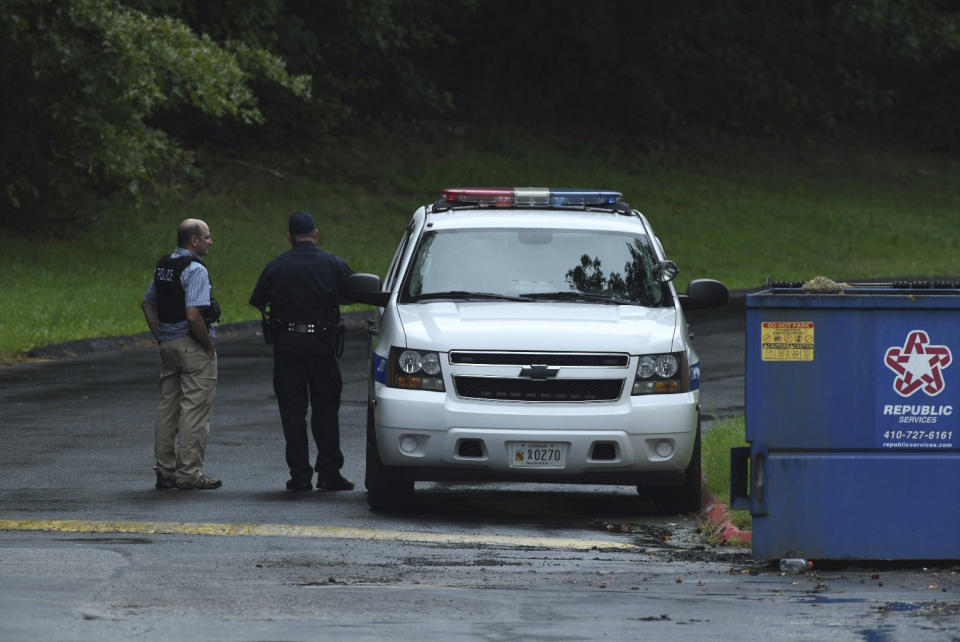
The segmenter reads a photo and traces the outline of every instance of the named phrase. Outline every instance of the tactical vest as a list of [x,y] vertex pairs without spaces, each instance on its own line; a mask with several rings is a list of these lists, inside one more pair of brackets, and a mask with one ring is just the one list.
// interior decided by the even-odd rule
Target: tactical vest
[[174,258],[170,255],[165,255],[158,260],[154,275],[154,280],[157,296],[158,317],[161,322],[171,324],[186,321],[185,306],[185,292],[181,279],[183,271],[193,262],[194,258],[189,256]]
[[[181,322],[186,320],[185,304],[185,291],[182,284],[182,272],[195,260],[202,265],[203,261],[199,258],[187,255],[175,258],[170,255],[165,255],[158,260],[154,275],[154,281],[156,290],[158,317],[161,322],[172,324]],[[211,305],[199,308],[208,326],[219,319],[219,306],[211,295]]]

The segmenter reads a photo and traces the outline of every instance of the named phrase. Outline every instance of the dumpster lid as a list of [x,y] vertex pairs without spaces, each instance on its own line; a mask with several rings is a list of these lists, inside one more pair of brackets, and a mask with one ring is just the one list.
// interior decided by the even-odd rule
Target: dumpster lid
[[775,308],[784,307],[807,308],[825,308],[960,309],[960,281],[933,279],[919,279],[845,283],[828,282],[772,281],[768,279],[761,289],[746,295],[746,308]]
[[788,294],[792,295],[813,294],[821,295],[825,294],[910,295],[960,295],[960,280],[934,279],[907,279],[886,281],[838,283],[822,277],[817,277],[808,281],[772,281],[768,278],[757,294]]

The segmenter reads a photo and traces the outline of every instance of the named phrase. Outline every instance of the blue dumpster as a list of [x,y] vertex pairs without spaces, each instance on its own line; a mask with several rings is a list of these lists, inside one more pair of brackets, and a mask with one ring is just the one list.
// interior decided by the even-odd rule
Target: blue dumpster
[[768,287],[746,297],[746,441],[752,445],[731,452],[731,492],[734,508],[749,508],[753,521],[752,547],[754,559],[797,557],[812,559],[960,559],[960,365],[953,362],[960,357],[960,283],[910,284],[866,284],[848,287],[836,294],[807,294],[795,283]]

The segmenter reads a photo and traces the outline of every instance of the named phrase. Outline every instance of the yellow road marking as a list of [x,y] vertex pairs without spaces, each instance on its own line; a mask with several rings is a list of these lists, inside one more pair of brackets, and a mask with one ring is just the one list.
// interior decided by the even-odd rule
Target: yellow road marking
[[616,541],[562,538],[417,532],[328,526],[306,526],[302,525],[158,522],[56,520],[0,520],[0,531],[44,531],[78,533],[170,534],[180,535],[281,537],[326,538],[393,541],[444,544],[485,545],[490,546],[585,550],[599,549],[610,550],[638,550],[636,545]]

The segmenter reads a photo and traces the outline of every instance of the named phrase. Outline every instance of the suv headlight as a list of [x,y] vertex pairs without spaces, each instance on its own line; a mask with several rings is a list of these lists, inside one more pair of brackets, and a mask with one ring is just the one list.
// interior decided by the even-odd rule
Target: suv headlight
[[675,393],[687,391],[688,383],[686,379],[686,363],[685,352],[645,355],[640,356],[636,377],[630,395],[661,394]]
[[391,353],[389,374],[387,381],[390,387],[421,390],[445,391],[441,373],[440,357],[438,352],[399,348],[393,347]]

